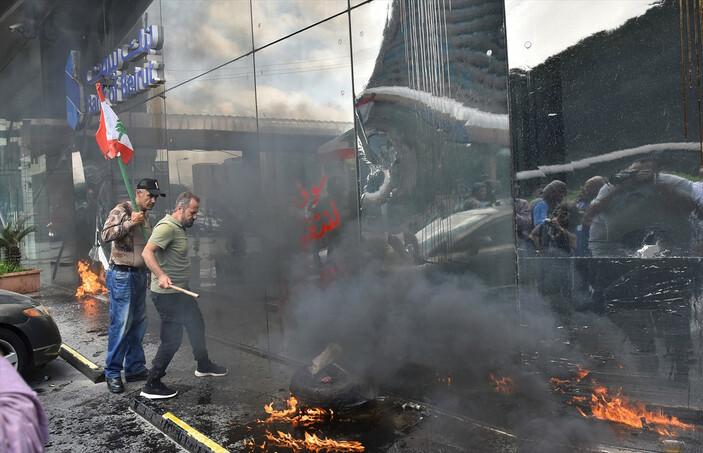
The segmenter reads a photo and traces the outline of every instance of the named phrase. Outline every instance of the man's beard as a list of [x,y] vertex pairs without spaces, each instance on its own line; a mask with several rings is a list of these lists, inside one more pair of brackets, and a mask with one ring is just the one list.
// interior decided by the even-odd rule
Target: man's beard
[[190,219],[192,220],[185,220],[182,225],[184,228],[188,228],[192,227],[195,221],[195,219]]

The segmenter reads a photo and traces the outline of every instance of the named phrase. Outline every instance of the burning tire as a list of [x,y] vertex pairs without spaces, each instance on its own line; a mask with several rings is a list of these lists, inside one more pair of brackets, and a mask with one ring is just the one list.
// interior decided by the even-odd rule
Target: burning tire
[[349,375],[336,365],[330,365],[316,375],[312,375],[306,366],[296,372],[291,379],[290,390],[305,406],[311,406],[337,409],[357,405],[365,401],[361,391],[361,386],[350,379]]

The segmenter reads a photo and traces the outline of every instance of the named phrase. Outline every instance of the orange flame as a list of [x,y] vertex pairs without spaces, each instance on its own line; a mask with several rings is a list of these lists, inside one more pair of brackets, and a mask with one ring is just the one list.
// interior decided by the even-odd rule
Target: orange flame
[[490,373],[489,376],[496,392],[506,394],[512,394],[514,390],[514,383],[511,377],[497,377],[492,373]]
[[[663,436],[675,436],[674,428],[689,430],[695,429],[693,425],[682,422],[676,417],[667,415],[660,411],[648,411],[643,403],[630,400],[622,394],[622,388],[615,395],[611,395],[606,387],[598,384],[591,377],[591,382],[595,385],[590,396],[583,396],[575,395],[570,398],[568,404],[574,405],[579,413],[584,417],[589,417],[621,424],[638,429],[649,429]],[[590,375],[590,371],[578,367],[574,379],[562,379],[554,377],[549,380],[557,392],[566,393],[567,387],[575,385]],[[581,407],[590,407],[590,417]]]
[[76,291],[75,296],[79,298],[89,295],[107,294],[107,289],[102,283],[98,275],[91,271],[88,262],[81,260],[77,264],[78,271],[81,281],[81,286],[78,287]]
[[584,369],[579,366],[577,366],[576,378],[576,382],[580,382],[590,374],[590,371]]
[[567,379],[563,379],[555,377],[551,377],[553,378],[550,378],[550,383],[554,386],[556,390],[561,391],[559,392],[564,393],[564,391],[563,387],[567,386],[572,384],[572,381]]
[[[695,426],[680,421],[677,417],[665,415],[662,411],[648,411],[643,403],[629,401],[627,397],[622,395],[622,390],[618,391],[616,395],[610,395],[606,386],[599,385],[595,387],[590,398],[590,405],[592,416],[598,419],[619,423],[634,428],[642,429],[646,428],[654,431],[663,436],[672,436],[676,434],[670,428],[677,428],[685,430],[692,430]],[[587,416],[583,411],[579,409],[580,415]]]
[[[291,434],[278,430],[275,434],[267,430],[265,436],[266,440],[259,448],[264,450],[268,441],[272,446],[288,448],[294,451],[325,452],[365,452],[365,447],[359,441],[337,441],[327,438],[320,438],[316,434],[305,431],[305,439],[297,439]],[[278,411],[273,407],[273,403],[264,405],[264,409],[268,416],[267,420],[259,420],[259,423],[286,423],[295,426],[301,426],[308,428],[313,425],[332,420],[334,414],[332,410],[320,408],[300,408],[297,399],[291,395],[287,401],[287,408]],[[250,445],[255,445],[253,441]]]
[[299,408],[297,399],[292,395],[287,401],[287,408],[279,411],[275,410],[272,403],[265,405],[264,410],[269,416],[266,420],[261,422],[270,424],[276,422],[289,423],[295,426],[300,425],[307,427],[308,426],[331,420],[334,414],[333,411],[321,408]]
[[553,387],[556,392],[565,393],[567,387],[572,386],[580,382],[588,376],[590,375],[590,371],[577,366],[577,370],[573,379],[564,379],[556,377],[550,378],[550,383]]
[[269,442],[275,446],[289,448],[294,451],[327,452],[364,452],[365,448],[359,441],[336,441],[331,439],[318,437],[305,431],[305,439],[296,439],[290,434],[280,431],[275,434],[267,431],[266,438]]

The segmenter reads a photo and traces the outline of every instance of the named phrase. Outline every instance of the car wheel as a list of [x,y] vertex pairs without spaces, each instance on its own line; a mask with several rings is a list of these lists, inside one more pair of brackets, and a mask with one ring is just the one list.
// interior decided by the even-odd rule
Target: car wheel
[[8,329],[0,327],[0,355],[7,359],[15,369],[17,369],[20,374],[26,373],[29,369],[30,361],[30,357],[24,342],[16,333]]

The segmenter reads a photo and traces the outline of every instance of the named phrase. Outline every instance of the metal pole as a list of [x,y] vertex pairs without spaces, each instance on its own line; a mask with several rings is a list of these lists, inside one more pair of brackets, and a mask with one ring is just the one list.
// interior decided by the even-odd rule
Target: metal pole
[[[129,179],[127,175],[126,166],[119,155],[116,159],[118,163],[123,180],[134,211],[136,212],[140,212],[139,206],[136,202],[134,193],[130,184]],[[148,241],[148,237],[143,225],[141,225],[140,228],[144,237],[145,241]]]

